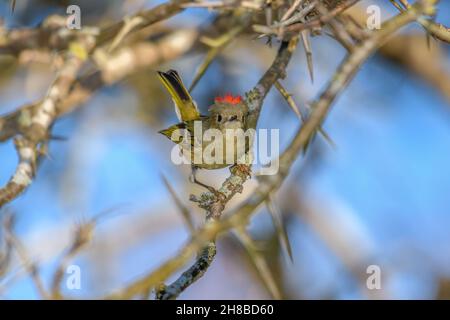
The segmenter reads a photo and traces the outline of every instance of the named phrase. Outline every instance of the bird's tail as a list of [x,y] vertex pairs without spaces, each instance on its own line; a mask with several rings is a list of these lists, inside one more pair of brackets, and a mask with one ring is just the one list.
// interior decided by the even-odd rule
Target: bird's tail
[[177,71],[173,70],[168,70],[170,71],[164,72],[158,71],[158,75],[161,81],[166,88],[169,92],[174,102],[177,115],[180,121],[184,121],[195,120],[199,118],[200,114],[198,110],[195,102],[184,85]]

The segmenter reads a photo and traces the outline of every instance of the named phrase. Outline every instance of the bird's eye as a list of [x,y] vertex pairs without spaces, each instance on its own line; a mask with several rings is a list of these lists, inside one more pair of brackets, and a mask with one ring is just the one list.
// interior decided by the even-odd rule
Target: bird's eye
[[220,115],[217,116],[217,121],[220,122],[222,121],[222,116]]

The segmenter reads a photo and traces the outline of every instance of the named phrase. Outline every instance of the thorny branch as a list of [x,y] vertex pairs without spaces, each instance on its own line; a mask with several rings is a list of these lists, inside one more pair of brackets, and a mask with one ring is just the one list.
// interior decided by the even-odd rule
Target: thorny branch
[[[386,22],[379,31],[375,32],[352,51],[342,63],[331,81],[320,97],[313,105],[312,111],[307,120],[302,126],[288,148],[280,158],[280,172],[274,176],[268,176],[266,181],[261,182],[258,191],[243,204],[235,213],[219,221],[227,200],[239,192],[247,178],[247,173],[236,169],[232,174],[223,184],[219,191],[224,196],[219,198],[210,193],[203,193],[200,199],[194,198],[208,213],[211,218],[192,238],[173,258],[167,261],[154,271],[107,298],[131,298],[158,285],[187,262],[191,256],[201,249],[205,250],[195,264],[186,271],[169,287],[158,287],[157,298],[162,299],[176,298],[187,286],[199,278],[203,274],[212,261],[215,251],[214,241],[219,233],[234,228],[239,228],[247,224],[249,219],[255,211],[283,182],[296,158],[308,145],[310,141],[320,127],[332,104],[338,95],[348,84],[365,60],[371,55],[397,30],[407,24],[414,21],[423,14],[433,15],[435,1],[420,1],[406,11]],[[283,42],[276,59],[271,67],[246,97],[250,108],[250,126],[256,126],[257,121],[265,95],[272,86],[284,72],[293,50],[289,43]],[[206,242],[208,247],[203,247]]]

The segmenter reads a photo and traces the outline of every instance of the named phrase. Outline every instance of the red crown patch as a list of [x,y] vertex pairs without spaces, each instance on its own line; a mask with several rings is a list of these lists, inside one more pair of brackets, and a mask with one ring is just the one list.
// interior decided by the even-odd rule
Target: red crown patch
[[215,98],[215,102],[220,103],[225,103],[234,104],[232,105],[238,104],[242,102],[242,97],[238,95],[239,96],[233,96],[232,94],[228,93],[222,97],[219,97],[221,96]]

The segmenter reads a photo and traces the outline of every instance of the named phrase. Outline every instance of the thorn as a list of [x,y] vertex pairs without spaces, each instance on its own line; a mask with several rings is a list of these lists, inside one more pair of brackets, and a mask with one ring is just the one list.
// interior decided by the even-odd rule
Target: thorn
[[334,141],[323,128],[324,127],[319,127],[318,132],[319,130],[319,132],[328,144],[330,144],[331,147],[336,150],[337,148],[337,146],[335,142]]
[[123,26],[114,38],[111,44],[107,50],[107,54],[113,52],[126,37],[135,27],[141,24],[144,20],[141,16],[136,16],[131,18],[127,16],[123,20]]

